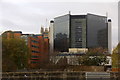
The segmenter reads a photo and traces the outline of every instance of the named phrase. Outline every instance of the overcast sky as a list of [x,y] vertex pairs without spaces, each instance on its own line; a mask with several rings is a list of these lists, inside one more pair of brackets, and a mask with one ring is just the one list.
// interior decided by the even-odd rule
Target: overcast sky
[[[49,21],[55,18],[55,17],[63,15],[68,14],[69,11],[71,11],[71,14],[76,15],[77,13],[77,15],[90,13],[99,15],[106,16],[106,13],[108,13],[108,18],[112,19],[112,32],[113,48],[117,43],[118,39],[117,34],[118,36],[118,8],[117,1],[119,0],[98,0],[102,2],[97,2],[94,0],[82,0],[78,2],[72,2],[76,0],[69,1],[62,0],[55,2],[57,1],[53,0],[50,2],[49,2],[46,0],[43,1],[39,0],[1,0],[0,3],[0,32],[2,32],[7,30],[11,30],[16,31],[16,30],[21,31],[24,33],[40,33],[40,29],[41,25],[48,27],[49,25]],[[47,18],[47,23],[46,21]],[[93,2],[90,2],[91,1]]]

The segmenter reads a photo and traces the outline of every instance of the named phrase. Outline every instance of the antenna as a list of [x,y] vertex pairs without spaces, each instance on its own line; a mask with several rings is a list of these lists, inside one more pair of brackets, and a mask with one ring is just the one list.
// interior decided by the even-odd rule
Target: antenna
[[43,33],[44,31],[44,27],[45,26],[41,25],[40,33]]
[[47,27],[47,21],[48,21],[46,17],[46,23],[45,27]]
[[108,17],[108,12],[106,12],[106,17]]
[[71,11],[69,11],[69,16],[71,13]]

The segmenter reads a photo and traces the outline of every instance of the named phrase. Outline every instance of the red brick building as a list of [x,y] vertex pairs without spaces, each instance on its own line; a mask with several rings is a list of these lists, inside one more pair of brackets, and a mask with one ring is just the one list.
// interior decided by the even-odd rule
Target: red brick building
[[28,45],[30,50],[31,58],[29,61],[30,64],[32,68],[38,67],[42,65],[43,64],[47,63],[49,59],[49,55],[48,57],[49,51],[49,45],[48,40],[49,42],[48,37],[44,38],[42,34],[38,35],[34,35],[28,38]]
[[20,31],[5,31],[2,35],[2,37],[7,38],[5,39],[16,38],[20,38],[22,34],[22,32]]
[[20,31],[5,31],[2,36],[6,38],[6,39],[15,38],[20,38],[25,40],[26,44],[27,46],[28,44],[29,51],[30,57],[28,57],[28,63],[30,68],[38,68],[43,64],[47,63],[49,60],[49,40],[47,36],[44,36],[43,32],[42,34],[22,34],[22,32]]

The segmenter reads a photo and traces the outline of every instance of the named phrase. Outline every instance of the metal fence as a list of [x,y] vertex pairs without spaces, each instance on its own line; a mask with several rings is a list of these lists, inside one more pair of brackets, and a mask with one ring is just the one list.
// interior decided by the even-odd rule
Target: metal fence
[[[97,80],[95,79],[100,80],[119,80],[120,79],[119,74],[120,73],[116,73],[110,72],[109,75],[110,73],[110,78],[106,78],[103,76],[99,77],[101,78],[97,78],[95,77],[99,75],[94,76],[94,74],[92,74],[93,77],[92,78],[88,77],[86,77],[86,72],[71,71],[42,71],[40,72],[6,72],[2,73],[2,80]],[[97,73],[98,75],[98,72]]]

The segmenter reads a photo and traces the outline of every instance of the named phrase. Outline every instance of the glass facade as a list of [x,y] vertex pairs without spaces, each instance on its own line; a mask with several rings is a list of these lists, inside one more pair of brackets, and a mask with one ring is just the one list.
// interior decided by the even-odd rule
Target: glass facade
[[103,16],[93,15],[94,14],[80,15],[74,15],[66,14],[68,15],[61,16],[54,19],[54,26],[53,30],[54,40],[54,50],[57,51],[64,52],[68,52],[69,48],[93,48],[100,47],[107,48],[108,46],[108,32],[107,21],[107,17]]
[[67,15],[61,16],[54,19],[54,29],[53,27],[54,33],[53,32],[54,40],[54,47],[55,51],[66,52],[68,51],[69,45],[69,27],[70,23],[69,25],[70,21],[70,15],[69,14]]
[[87,14],[87,47],[90,48],[100,47],[107,48],[108,46],[108,32],[107,21],[107,17],[90,14]]
[[70,24],[71,22],[70,29],[70,46],[68,47],[73,48],[86,48],[86,17],[87,16],[83,15],[78,16],[80,15],[75,15],[71,16]]

